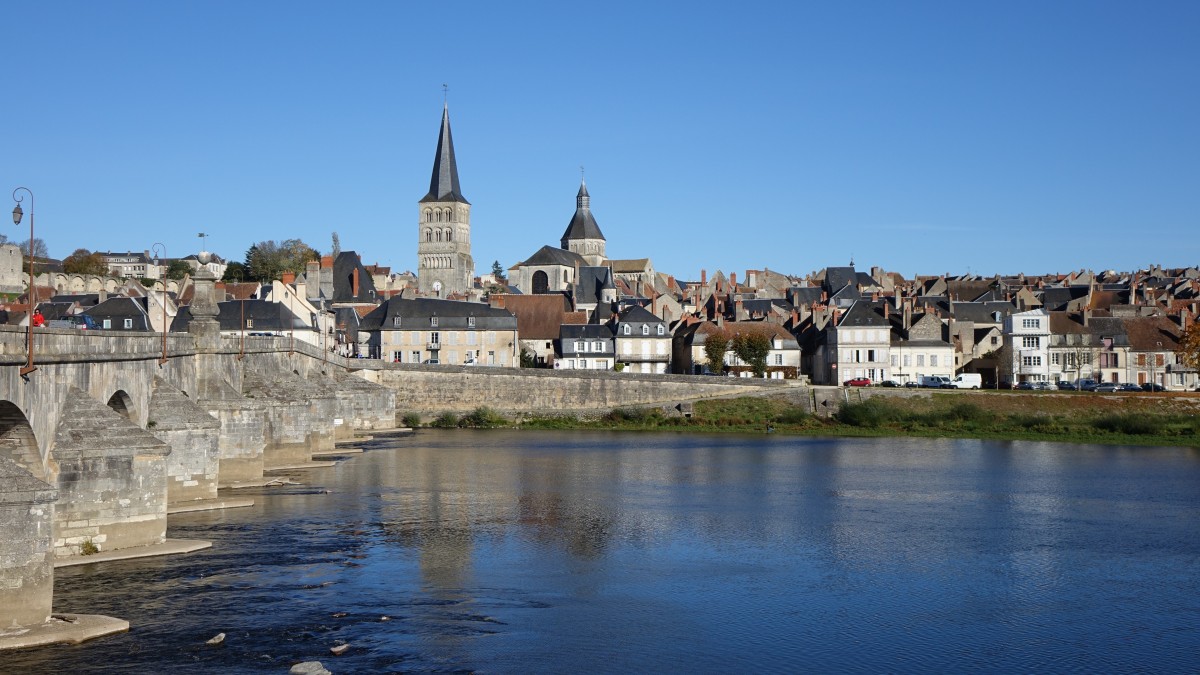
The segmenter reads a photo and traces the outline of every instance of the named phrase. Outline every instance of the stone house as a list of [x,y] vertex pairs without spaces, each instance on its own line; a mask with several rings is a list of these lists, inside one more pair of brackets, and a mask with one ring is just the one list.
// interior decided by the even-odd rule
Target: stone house
[[392,297],[362,318],[358,331],[367,333],[371,355],[394,362],[457,365],[475,365],[513,367],[519,366],[519,340],[517,318],[509,311],[478,303],[430,298],[402,299]]
[[824,331],[824,343],[818,347],[819,354],[814,355],[812,376],[816,384],[839,384],[853,378],[866,378],[877,384],[890,378],[891,323],[884,315],[886,303],[880,308],[867,301],[860,300],[854,302],[844,314],[828,323]]
[[611,324],[562,324],[560,328],[560,336],[557,341],[556,356],[554,360],[554,368],[564,370],[612,370],[616,360],[616,346],[613,328]]
[[[944,376],[952,379],[955,375],[954,348],[943,336],[946,327],[934,312],[919,313],[911,322],[906,318],[895,323],[892,330],[889,360],[892,380],[903,385],[911,382],[920,383],[923,376]],[[908,328],[904,327],[903,323],[909,323]]]
[[617,361],[624,364],[624,369],[629,372],[664,374],[669,371],[672,335],[668,330],[668,323],[641,306],[632,306],[622,310],[616,315],[614,324],[616,337]]
[[[782,326],[774,323],[761,321],[723,322],[721,326],[711,322],[706,321],[678,327],[673,340],[673,372],[681,374],[700,374],[711,372],[704,348],[708,336],[719,330],[724,330],[731,336],[741,333],[764,334],[771,341],[771,348],[766,358],[767,377],[771,379],[794,379],[799,376],[801,365],[801,348],[796,338]],[[747,377],[752,375],[752,368],[733,353],[732,346],[725,352],[723,362],[729,372],[739,376]]]

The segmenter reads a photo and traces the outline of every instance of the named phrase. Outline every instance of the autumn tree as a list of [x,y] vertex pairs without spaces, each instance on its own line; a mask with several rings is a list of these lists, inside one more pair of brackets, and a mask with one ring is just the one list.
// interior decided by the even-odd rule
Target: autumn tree
[[242,281],[248,277],[248,271],[244,263],[236,261],[230,261],[227,265],[221,281],[229,282]]
[[104,276],[109,274],[109,268],[102,256],[80,247],[62,261],[62,268],[64,273],[73,274]]
[[[44,240],[40,238],[34,238],[32,241],[32,256],[36,258],[48,258],[48,248]],[[23,255],[30,256],[30,240],[27,239],[18,245]]]
[[246,255],[245,265],[251,279],[262,281],[270,281],[280,278],[283,272],[304,273],[307,262],[320,259],[318,252],[299,239],[290,239],[278,243],[272,240],[260,242],[251,246]]
[[710,332],[706,333],[703,348],[709,371],[719,375],[723,373],[725,368],[724,358],[730,342],[730,336],[724,329],[716,328]]
[[766,335],[756,332],[737,333],[731,341],[732,349],[739,359],[749,365],[756,376],[761,377],[765,374],[767,358],[771,349],[771,341]]
[[1191,368],[1200,368],[1200,322],[1194,322],[1185,330],[1179,340],[1176,352],[1181,363]]

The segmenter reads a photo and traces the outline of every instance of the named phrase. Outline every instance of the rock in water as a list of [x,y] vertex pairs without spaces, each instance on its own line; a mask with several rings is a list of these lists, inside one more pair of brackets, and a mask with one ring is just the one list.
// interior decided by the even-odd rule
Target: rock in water
[[222,644],[226,636],[224,632],[219,633],[212,638],[207,641],[206,644],[211,645],[217,645]]
[[288,671],[292,675],[332,675],[330,671],[324,668],[321,662],[315,661],[297,663]]
[[340,655],[344,653],[348,650],[350,646],[347,642],[333,647],[329,650],[335,655]]

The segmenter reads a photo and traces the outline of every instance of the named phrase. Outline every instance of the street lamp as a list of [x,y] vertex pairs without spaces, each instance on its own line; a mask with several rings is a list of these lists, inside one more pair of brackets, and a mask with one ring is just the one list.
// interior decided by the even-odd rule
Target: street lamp
[[37,369],[33,364],[34,352],[34,338],[32,317],[36,301],[34,273],[34,194],[26,187],[17,187],[13,192],[13,197],[16,203],[12,213],[14,225],[20,225],[23,214],[21,203],[24,197],[17,194],[22,190],[28,194],[31,203],[30,214],[30,234],[28,250],[29,264],[29,286],[28,290],[29,316],[27,335],[27,364],[20,369],[19,374],[24,378]]
[[[162,354],[159,363],[160,367],[164,365],[168,361],[167,352],[167,332],[169,327],[167,323],[167,299],[166,282],[165,276],[161,279],[162,285],[162,292],[161,301],[163,309],[162,333]],[[167,250],[164,244],[157,242],[151,247],[155,254],[155,266],[160,268],[160,259],[165,260],[166,256]]]
[[[236,359],[240,361],[244,359],[245,333],[244,299],[239,297],[240,315],[240,345],[239,354]],[[235,283],[240,287],[236,289],[236,294],[240,296],[242,289],[240,289],[241,275],[239,271],[235,270],[231,275],[236,279]],[[200,236],[204,236],[202,232]]]

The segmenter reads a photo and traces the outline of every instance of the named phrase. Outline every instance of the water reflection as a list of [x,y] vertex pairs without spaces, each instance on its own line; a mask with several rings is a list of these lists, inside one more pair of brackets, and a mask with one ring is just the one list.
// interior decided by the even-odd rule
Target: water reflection
[[[262,493],[255,508],[172,518],[172,535],[213,539],[214,549],[196,556],[60,572],[58,610],[101,611],[131,618],[137,628],[130,635],[77,647],[17,655],[11,668],[68,670],[104,662],[106,670],[279,671],[298,659],[326,658],[333,640],[349,640],[354,649],[329,664],[337,672],[446,671],[563,672],[871,670],[1180,670],[1190,668],[1200,622],[1196,576],[1200,527],[1200,461],[1190,451],[915,439],[835,440],[770,437],[436,431],[370,446],[366,454],[312,477],[315,487]],[[199,647],[217,626],[231,635],[221,651]]]

